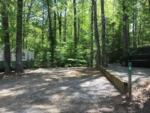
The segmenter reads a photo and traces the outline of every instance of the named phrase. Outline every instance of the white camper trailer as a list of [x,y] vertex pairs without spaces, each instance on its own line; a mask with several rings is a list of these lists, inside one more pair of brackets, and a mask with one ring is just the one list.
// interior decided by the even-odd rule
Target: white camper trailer
[[[23,63],[25,61],[33,61],[34,59],[34,53],[25,49],[22,51],[22,59]],[[11,61],[15,62],[16,60],[16,54],[14,50],[12,50],[11,53]]]
[[[25,49],[23,50],[22,59],[24,67],[28,67],[31,66],[32,62],[33,64],[34,58],[34,52],[32,52],[28,50]],[[11,51],[11,68],[15,68],[16,56],[15,50],[13,48]],[[4,69],[4,49],[2,48],[0,48],[0,69]]]

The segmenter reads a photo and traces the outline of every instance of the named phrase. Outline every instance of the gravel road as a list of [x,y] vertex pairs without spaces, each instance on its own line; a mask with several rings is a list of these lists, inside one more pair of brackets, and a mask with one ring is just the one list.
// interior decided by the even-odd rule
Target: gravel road
[[0,81],[0,113],[127,113],[128,110],[125,109],[122,98],[119,93],[114,87],[105,77],[100,74],[100,72],[93,69],[83,68],[62,68],[48,69],[44,69],[40,68],[35,70],[26,70],[22,77],[18,77],[5,79]]

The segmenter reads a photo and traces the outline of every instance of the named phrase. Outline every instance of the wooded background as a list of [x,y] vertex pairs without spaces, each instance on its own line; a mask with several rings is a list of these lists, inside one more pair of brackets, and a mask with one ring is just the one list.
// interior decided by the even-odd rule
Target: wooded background
[[26,49],[35,53],[35,58],[33,67],[54,67],[59,66],[63,67],[68,66],[95,66],[99,67],[100,65],[107,66],[108,62],[117,62],[121,56],[127,56],[129,49],[144,46],[150,45],[150,0],[0,0],[0,46],[4,48],[5,68],[5,72],[10,72],[10,66],[11,62],[10,51],[14,47],[16,51],[16,72],[23,72],[22,57],[22,50]]

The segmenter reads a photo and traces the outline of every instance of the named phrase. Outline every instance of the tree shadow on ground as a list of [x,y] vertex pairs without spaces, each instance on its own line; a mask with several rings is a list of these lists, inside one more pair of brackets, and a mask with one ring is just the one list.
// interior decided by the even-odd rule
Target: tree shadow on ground
[[[117,109],[120,104],[124,103],[124,99],[122,97],[106,78],[101,75],[99,71],[86,69],[73,69],[69,70],[62,69],[46,70],[39,72],[32,72],[23,74],[20,78],[16,79],[12,79],[7,81],[1,81],[0,84],[0,112],[9,113],[11,112],[16,113],[120,113],[120,110],[121,109]],[[123,110],[121,113],[127,113],[127,111],[123,105]],[[80,74],[83,75],[84,76],[80,76]]]
[[148,99],[144,104],[144,106],[142,110],[140,110],[140,113],[150,113],[150,99]]

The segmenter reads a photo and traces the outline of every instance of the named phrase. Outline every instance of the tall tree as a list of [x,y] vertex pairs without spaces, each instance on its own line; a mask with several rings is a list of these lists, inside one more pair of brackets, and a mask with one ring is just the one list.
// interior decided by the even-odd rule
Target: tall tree
[[128,55],[129,43],[129,14],[128,16],[129,12],[128,5],[129,5],[129,1],[125,0],[122,1],[123,15],[123,56],[127,56]]
[[81,23],[80,17],[78,17],[77,21],[78,19],[77,23],[78,21],[77,26],[77,42],[79,42],[80,33],[81,27],[80,25]]
[[59,14],[58,12],[58,17],[59,29],[59,34],[60,44],[62,41],[62,12],[60,12]]
[[41,45],[43,50],[44,40],[44,29],[45,25],[44,27],[45,17],[45,11],[44,10],[45,6],[44,2],[45,4],[44,0],[43,0],[42,11],[42,30],[41,28],[42,32],[42,40]]
[[102,60],[103,58],[102,62],[103,66],[107,66],[107,59],[106,56],[107,58],[106,51],[106,25],[105,16],[105,12],[104,8],[105,10],[104,0],[101,0],[101,16],[102,30]]
[[64,30],[63,33],[64,31],[63,35],[64,35],[63,41],[66,42],[67,29],[67,8],[65,6],[65,10],[64,14],[65,12],[64,17]]
[[[50,55],[52,55],[52,59],[53,65],[54,67],[54,63],[55,51],[57,43],[56,39],[57,35],[57,18],[56,11],[54,11],[54,21],[53,30],[53,34],[52,43],[54,44],[51,44],[52,48],[52,52],[54,52]],[[55,6],[57,2],[56,0],[55,0],[54,1]]]
[[101,53],[100,42],[98,29],[97,18],[97,1],[96,0],[92,0],[93,9],[94,21],[94,30],[96,45],[97,49],[96,62],[96,67],[99,68],[101,64]]
[[94,53],[93,48],[94,50],[93,44],[94,46],[93,41],[94,41],[93,36],[94,36],[93,33],[94,29],[93,31],[94,25],[93,21],[94,23],[93,19],[94,21],[93,12],[93,5],[91,3],[91,26],[90,24],[91,30],[91,37],[90,44],[91,48],[90,53],[90,67],[93,67],[93,65]]
[[[54,40],[55,36],[54,38],[54,32],[52,24],[52,12],[51,7],[52,9],[52,2],[53,4],[52,0],[47,0],[48,16],[48,23],[49,21],[48,28],[48,32],[49,30],[48,34],[49,32],[48,37],[50,43],[51,57],[51,66],[55,65],[54,64],[54,59],[55,45],[55,38]],[[54,17],[55,19],[55,16]]]
[[23,72],[23,68],[22,57],[22,19],[23,5],[23,0],[17,0],[17,26],[16,41],[16,72]]
[[77,35],[78,37],[77,30],[77,13],[76,4],[76,0],[73,0],[73,4],[74,14],[74,47],[75,53],[74,51],[75,55],[77,51],[77,45],[78,39]]
[[10,73],[11,70],[10,69],[11,56],[10,49],[10,44],[9,29],[9,23],[8,12],[7,8],[8,10],[8,0],[2,0],[2,22],[3,34],[4,48],[4,59],[5,73]]

